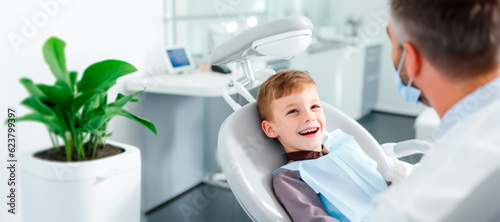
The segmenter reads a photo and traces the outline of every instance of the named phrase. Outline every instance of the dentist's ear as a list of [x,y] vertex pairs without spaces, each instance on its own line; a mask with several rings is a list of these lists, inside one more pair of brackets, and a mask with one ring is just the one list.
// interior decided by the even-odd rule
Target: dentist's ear
[[264,132],[267,136],[271,138],[275,138],[279,136],[278,135],[274,130],[272,124],[266,120],[263,120],[261,126]]
[[405,63],[404,61],[405,68],[409,78],[416,78],[418,74],[419,74],[422,67],[422,60],[420,52],[419,52],[411,43],[407,42],[403,44],[403,48],[406,49],[406,54]]

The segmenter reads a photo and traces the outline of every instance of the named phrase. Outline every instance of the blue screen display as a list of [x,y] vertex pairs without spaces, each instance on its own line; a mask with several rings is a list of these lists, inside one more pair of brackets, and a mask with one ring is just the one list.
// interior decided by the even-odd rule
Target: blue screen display
[[191,65],[184,49],[180,48],[182,49],[177,49],[167,50],[167,52],[171,62],[173,68],[174,68]]

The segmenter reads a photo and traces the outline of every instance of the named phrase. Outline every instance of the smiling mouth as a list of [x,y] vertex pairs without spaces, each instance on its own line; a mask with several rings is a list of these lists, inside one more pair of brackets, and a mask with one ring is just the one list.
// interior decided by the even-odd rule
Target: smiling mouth
[[305,130],[299,132],[300,135],[312,135],[317,133],[319,129],[318,127],[314,128],[313,128]]

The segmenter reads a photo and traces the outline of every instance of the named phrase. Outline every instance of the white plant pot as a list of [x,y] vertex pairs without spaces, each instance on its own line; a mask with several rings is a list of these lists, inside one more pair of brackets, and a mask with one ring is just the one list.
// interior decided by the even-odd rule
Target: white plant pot
[[139,149],[129,145],[108,141],[107,143],[123,148],[124,152],[113,156],[101,159],[79,162],[58,162],[44,160],[34,157],[32,153],[23,157],[20,161],[20,176],[21,210],[25,222],[81,222],[129,222],[140,222],[141,186],[141,161]]

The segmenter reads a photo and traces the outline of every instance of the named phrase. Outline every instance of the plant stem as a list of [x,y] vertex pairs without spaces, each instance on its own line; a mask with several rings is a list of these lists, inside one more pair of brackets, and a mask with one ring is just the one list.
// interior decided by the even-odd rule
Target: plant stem
[[56,134],[53,134],[54,136],[55,141],[58,152],[59,151],[61,146],[60,145],[59,140]]
[[75,146],[78,148],[76,149],[79,157],[79,159],[85,159],[85,154],[84,150],[83,141],[81,137],[81,134],[77,134],[74,136],[78,139],[76,139]]
[[95,134],[91,132],[90,135],[90,136],[88,144],[88,149],[92,149],[92,159],[94,158],[95,148],[94,149],[95,140],[94,142],[95,138]]
[[[65,143],[66,157],[68,162],[71,162],[72,160],[72,145],[73,143],[71,138],[71,134],[70,132],[66,132],[65,134],[65,138],[64,139]],[[67,138],[70,137],[69,139]]]
[[47,128],[49,132],[47,133],[49,133],[49,137],[51,141],[53,148],[56,152],[59,152],[59,147],[57,141],[56,143],[57,139],[58,138],[54,138],[55,135]]
[[95,141],[93,144],[93,148],[92,159],[95,159],[97,147],[98,145],[99,144]]
[[80,135],[78,133],[75,128],[75,117],[71,115],[66,115],[67,121],[70,129],[71,137],[73,138],[72,145],[73,145],[77,155],[77,159],[80,160],[84,159],[85,157],[85,155],[83,151],[83,146]]

